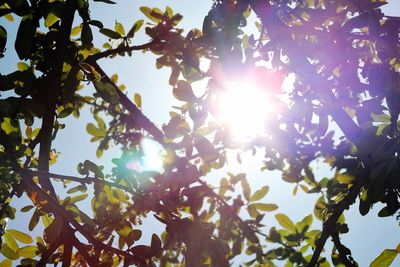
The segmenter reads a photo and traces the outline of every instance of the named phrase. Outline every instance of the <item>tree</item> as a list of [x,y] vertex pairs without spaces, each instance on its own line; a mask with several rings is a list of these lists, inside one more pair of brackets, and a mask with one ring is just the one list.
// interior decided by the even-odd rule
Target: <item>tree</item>
[[[140,19],[128,30],[117,21],[114,29],[105,28],[102,22],[91,17],[90,0],[47,1],[1,0],[0,14],[5,18],[19,24],[15,40],[8,40],[8,30],[0,25],[0,47],[1,57],[11,41],[20,60],[17,71],[0,75],[1,104],[0,154],[1,190],[0,212],[2,240],[1,253],[7,258],[1,265],[9,267],[14,260],[22,266],[41,266],[60,263],[64,266],[108,266],[123,265],[154,266],[157,260],[160,266],[227,266],[245,251],[251,259],[245,265],[272,266],[282,261],[288,266],[330,266],[321,252],[330,237],[334,245],[330,261],[336,266],[358,266],[340,237],[349,231],[342,212],[359,202],[359,211],[364,216],[377,201],[385,204],[378,216],[399,216],[400,181],[398,116],[400,111],[399,40],[400,18],[386,16],[379,10],[384,1],[304,1],[224,0],[214,1],[201,29],[193,29],[185,36],[179,26],[182,16],[168,7],[164,11],[158,8],[141,7],[146,20]],[[264,170],[279,170],[283,180],[309,193],[319,195],[314,212],[295,224],[285,213],[274,214],[280,228],[263,226],[263,218],[278,208],[276,204],[260,202],[269,190],[268,184],[252,193],[245,173],[228,173],[217,188],[207,183],[204,177],[225,165],[228,153],[257,149],[265,152]],[[155,54],[157,68],[169,68],[171,73],[169,82],[174,96],[183,103],[160,130],[142,111],[140,95],[135,95],[132,101],[123,85],[118,85],[118,76],[105,73],[99,63],[100,59],[133,56],[138,51]],[[57,152],[53,145],[64,125],[59,120],[71,116],[79,118],[81,109],[89,108],[97,124],[87,124],[87,131],[98,144],[97,158],[116,144],[122,155],[112,160],[112,173],[107,173],[91,159],[77,165],[80,177],[51,173],[49,166],[57,161]],[[235,82],[235,76],[262,87],[274,112],[268,112],[263,131],[238,139],[232,127],[219,116],[219,108],[226,97],[227,81]],[[5,228],[8,219],[17,219],[10,201],[27,195],[33,204],[20,209],[32,214],[27,223],[31,231],[42,217],[45,229],[35,244],[29,233]],[[154,140],[162,146],[165,157],[161,171],[147,170],[142,163],[145,156],[142,140]],[[153,234],[149,245],[140,243],[142,232],[136,228],[148,216],[153,216],[166,228],[162,235]],[[389,266],[400,251],[398,247],[385,249],[370,266]],[[315,177],[312,166],[318,159],[328,162],[335,174],[328,178]],[[257,34],[246,35],[248,17],[252,14],[257,18]],[[110,39],[101,48],[94,46],[93,35],[98,31]],[[205,79],[208,83],[201,96],[193,92],[192,83]],[[143,28],[150,42],[137,45],[134,37]],[[296,78],[290,90],[281,90],[283,79],[288,75]],[[91,211],[82,210],[77,202],[90,199]],[[322,222],[321,230],[310,229],[314,217]],[[93,86],[93,91],[88,94],[81,88]],[[206,69],[200,66],[201,61],[210,63]],[[250,94],[244,83],[240,89]],[[240,101],[236,109],[243,112]],[[108,0],[93,1],[115,4]]]

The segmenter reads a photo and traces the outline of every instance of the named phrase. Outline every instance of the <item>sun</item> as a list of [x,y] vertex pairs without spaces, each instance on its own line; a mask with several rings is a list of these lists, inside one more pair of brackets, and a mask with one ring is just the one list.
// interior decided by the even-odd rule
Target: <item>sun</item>
[[262,135],[265,131],[266,123],[273,110],[274,104],[270,96],[264,89],[259,87],[253,83],[248,81],[246,82],[232,82],[226,83],[226,88],[217,97],[217,116],[220,121],[228,126],[235,137],[242,139],[251,138],[258,135]]

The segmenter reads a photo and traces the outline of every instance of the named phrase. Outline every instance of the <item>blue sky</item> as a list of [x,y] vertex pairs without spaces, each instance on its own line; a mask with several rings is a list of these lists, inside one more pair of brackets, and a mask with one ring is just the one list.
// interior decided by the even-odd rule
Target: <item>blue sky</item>
[[[143,112],[159,126],[168,121],[168,112],[172,110],[171,106],[179,103],[172,97],[172,88],[168,85],[169,69],[156,70],[155,65],[155,57],[148,53],[135,53],[133,57],[119,58],[112,60],[104,60],[99,63],[108,74],[119,73],[119,83],[124,83],[131,97],[136,93],[141,93],[143,106]],[[343,243],[351,249],[354,257],[361,266],[367,266],[383,249],[396,247],[399,242],[400,229],[394,217],[382,219],[377,217],[377,213],[380,209],[380,205],[376,205],[368,215],[363,218],[358,211],[358,206],[356,203],[346,214],[346,219],[351,231],[342,237]],[[272,186],[270,192],[264,202],[279,204],[279,208],[277,212],[289,214],[293,220],[300,220],[305,216],[312,213],[316,195],[307,195],[300,190],[296,197],[292,196],[293,185],[282,182],[277,173],[259,172],[263,155],[259,153],[254,157],[248,154],[243,156],[243,163],[239,165],[232,159],[228,167],[215,172],[206,179],[211,183],[218,184],[219,179],[226,175],[227,170],[234,173],[247,172],[253,190],[258,189],[266,183]],[[203,20],[211,6],[211,1],[201,0],[163,0],[120,0],[117,5],[107,5],[100,3],[93,3],[92,18],[102,20],[106,28],[114,28],[115,18],[128,29],[136,20],[145,18],[139,10],[140,6],[158,7],[162,9],[167,5],[184,16],[183,22],[179,26],[189,29],[196,27],[201,29]],[[71,118],[63,120],[67,127],[60,134],[55,143],[56,149],[61,152],[58,163],[51,168],[53,172],[76,175],[76,165],[87,159],[94,159],[97,143],[90,143],[90,138],[85,129],[87,123],[94,121],[87,110],[79,120]],[[9,52],[5,59],[0,60],[0,70],[2,75],[15,68],[17,60],[14,54],[10,53],[14,45],[8,41]],[[120,156],[119,150],[113,149],[105,154],[101,159],[94,161],[105,166],[107,170],[111,167],[110,159]],[[392,0],[383,8],[386,15],[400,15],[400,1]],[[161,231],[160,226],[149,221],[142,230],[149,232],[144,237],[144,242],[148,242],[152,233]],[[9,227],[16,229],[26,229],[26,221],[17,216],[19,220],[10,222]],[[272,212],[264,221],[267,226],[277,225]],[[148,40],[143,34],[139,34],[134,44],[141,44]],[[0,22],[5,28],[16,27],[17,23],[10,24],[0,17]],[[323,167],[317,172],[322,176],[328,176],[328,168]],[[22,199],[12,202],[17,207],[22,207],[26,201]],[[321,222],[314,222],[314,228],[319,229]],[[329,245],[325,255],[329,258],[331,245]],[[102,44],[106,39],[97,39],[98,44]],[[400,265],[400,258],[392,266]],[[30,215],[23,214],[29,218]]]

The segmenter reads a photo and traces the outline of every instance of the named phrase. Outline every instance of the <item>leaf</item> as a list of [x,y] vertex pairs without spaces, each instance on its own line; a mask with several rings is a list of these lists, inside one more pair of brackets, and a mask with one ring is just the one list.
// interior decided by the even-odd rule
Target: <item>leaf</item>
[[4,50],[6,45],[7,39],[7,33],[6,29],[2,26],[0,24],[0,55]]
[[243,192],[243,195],[246,200],[249,201],[251,192],[251,190],[248,182],[247,179],[243,178],[242,180],[241,178],[241,184]]
[[151,250],[154,255],[158,254],[160,251],[162,247],[162,243],[159,237],[157,236],[159,235],[154,234],[152,235],[151,244]]
[[51,12],[47,14],[45,21],[45,27],[50,27],[59,20],[61,19],[56,15],[53,13]]
[[119,96],[115,89],[112,85],[108,83],[104,83],[100,81],[93,81],[93,84],[95,88],[99,94],[101,98],[105,101],[109,103],[114,104],[118,103],[119,99]]
[[79,25],[71,29],[71,33],[70,36],[75,36],[81,33],[82,29],[83,26],[81,25]]
[[262,211],[267,212],[275,211],[279,207],[275,204],[259,203],[252,203],[254,204],[250,204],[252,205],[258,210]]
[[140,108],[142,107],[142,99],[140,94],[136,93],[134,95],[134,101],[136,105]]
[[129,31],[127,35],[128,38],[130,38],[134,37],[134,34],[139,31],[142,26],[144,22],[144,20],[139,20],[135,22],[135,23]]
[[295,232],[296,230],[296,228],[294,224],[288,216],[284,214],[276,214],[275,217],[280,225],[284,228],[290,231],[291,232]]
[[398,251],[394,249],[385,249],[379,256],[374,259],[370,265],[370,267],[385,267],[390,266],[390,265],[394,260],[396,257],[398,253]]
[[126,35],[125,34],[125,30],[122,24],[118,22],[115,22],[115,31],[122,36]]
[[148,18],[153,21],[153,22],[158,23],[161,21],[160,16],[160,14],[162,18],[162,14],[161,14],[154,9],[152,9],[146,6],[142,6],[141,8],[140,6],[140,11]]
[[110,29],[105,28],[101,28],[103,29],[100,29],[100,32],[106,36],[112,39],[119,39],[123,37],[119,34],[120,33],[114,31]]
[[60,217],[56,217],[53,221],[44,231],[44,238],[47,243],[52,244],[59,238],[61,233],[63,229],[63,222],[61,218]]
[[87,188],[85,184],[81,184],[79,185],[74,187],[68,190],[67,193],[70,194],[77,192],[78,192],[78,191],[83,193],[87,191]]
[[100,29],[104,28],[103,27],[103,23],[101,21],[95,20],[91,20],[90,19],[89,24],[97,27]]
[[29,244],[33,242],[33,240],[31,236],[27,234],[17,230],[9,229],[5,231],[7,232],[13,236],[14,238],[20,242],[27,244]]
[[35,228],[39,221],[39,213],[37,209],[35,209],[34,213],[33,213],[29,223],[29,226],[28,227],[31,232],[34,228]]
[[218,157],[219,155],[217,151],[213,145],[204,137],[200,135],[195,135],[195,146],[200,156],[204,161],[209,162],[215,161]]
[[80,194],[82,195],[78,195],[70,198],[69,203],[69,204],[73,204],[77,202],[81,201],[87,198],[88,194]]
[[346,173],[342,173],[344,174],[339,174],[335,176],[335,179],[339,182],[343,184],[351,184],[354,179],[354,177],[353,176]]
[[20,248],[19,247],[17,243],[13,237],[8,233],[6,232],[3,237],[4,237],[5,245],[6,243],[8,247],[14,251],[16,251]]
[[0,262],[0,267],[12,267],[12,260],[11,260],[7,258],[3,260]]
[[17,252],[19,256],[27,258],[32,258],[36,257],[38,252],[38,248],[35,246],[25,246],[27,247],[20,248]]
[[128,247],[132,246],[133,243],[134,245],[134,242],[140,239],[142,235],[142,231],[140,230],[135,230],[131,231],[128,235],[126,239],[127,241]]
[[25,16],[24,16],[21,21],[19,26],[15,43],[15,49],[20,59],[25,59],[29,57],[33,45],[34,37],[36,32],[36,28],[32,19],[32,15],[30,14]]
[[182,80],[177,81],[177,85],[174,89],[173,87],[173,94],[175,98],[181,101],[191,102],[197,99],[193,92],[192,88],[190,84]]
[[377,122],[390,123],[390,116],[386,114],[382,113],[384,114],[377,114],[371,113],[371,116],[374,122]]
[[6,244],[3,243],[1,247],[0,252],[7,258],[11,260],[15,260],[19,258],[19,255],[14,251]]
[[22,208],[21,207],[21,212],[27,212],[31,210],[31,209],[35,207],[32,205],[28,205],[26,206]]
[[261,199],[267,194],[269,190],[269,186],[265,186],[255,192],[254,193],[250,198],[249,201],[252,202],[257,201]]
[[299,233],[303,233],[303,231],[309,229],[313,221],[313,217],[312,214],[310,214],[302,219],[302,221],[301,221],[296,224],[296,228]]
[[91,29],[88,23],[84,23],[82,27],[81,36],[81,40],[83,45],[88,45],[92,44],[93,38],[92,30]]
[[109,0],[92,0],[95,2],[101,2],[109,4],[116,4],[116,2]]
[[148,258],[152,257],[152,252],[150,247],[148,246],[143,245],[139,245],[130,249],[131,253],[134,253],[132,254],[137,255],[143,258]]
[[87,124],[86,129],[88,133],[96,137],[102,137],[100,138],[106,137],[106,133],[105,131],[98,128],[92,123],[88,123],[90,124]]

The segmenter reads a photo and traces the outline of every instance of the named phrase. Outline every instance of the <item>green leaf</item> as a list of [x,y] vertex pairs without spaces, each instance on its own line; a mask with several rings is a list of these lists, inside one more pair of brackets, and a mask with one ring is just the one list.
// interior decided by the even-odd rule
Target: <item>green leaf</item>
[[28,258],[32,258],[36,257],[38,252],[38,248],[35,246],[25,246],[27,247],[20,248],[17,252],[18,255],[22,257]]
[[115,31],[122,36],[126,35],[125,34],[125,30],[122,24],[118,22],[115,22]]
[[53,13],[51,12],[47,14],[45,21],[45,27],[50,27],[59,20],[61,19],[56,15]]
[[161,21],[160,16],[162,17],[162,13],[160,14],[159,10],[157,13],[157,9],[152,9],[146,6],[142,6],[141,8],[140,6],[140,11],[148,18],[153,21],[153,22],[158,23]]
[[128,38],[130,38],[134,37],[134,34],[139,31],[142,26],[144,22],[144,20],[138,20],[138,22],[137,20],[129,31],[127,35]]
[[335,179],[339,182],[343,184],[351,184],[354,179],[354,177],[352,175],[345,173],[341,174],[337,174],[335,177]]
[[16,251],[20,248],[19,247],[17,243],[13,237],[7,232],[5,232],[3,237],[5,242],[8,246],[8,247],[14,251]]
[[3,243],[1,247],[0,252],[7,258],[11,260],[15,260],[19,258],[19,255],[14,251],[6,244]]
[[25,16],[24,16],[21,21],[19,26],[15,43],[15,49],[20,59],[24,59],[28,58],[31,52],[36,31],[36,27],[35,26],[32,17],[34,17],[30,14]]
[[0,267],[12,267],[12,260],[11,260],[7,258],[3,260],[0,262]]
[[14,238],[20,242],[27,244],[29,244],[33,242],[33,240],[31,236],[27,234],[17,230],[9,229],[5,231],[7,232],[13,236]]
[[74,187],[68,190],[67,193],[70,194],[77,192],[78,192],[78,191],[83,193],[87,191],[87,188],[85,184],[81,184],[79,185]]
[[88,125],[87,123],[86,129],[88,133],[96,137],[100,137],[102,138],[106,136],[106,131],[100,129],[96,127],[93,123],[89,123]]
[[309,215],[303,218],[304,219],[296,224],[296,228],[299,233],[302,233],[306,228],[306,230],[309,229],[313,221],[313,217],[312,214]]
[[385,249],[379,256],[374,259],[370,265],[370,267],[385,267],[390,266],[390,265],[394,260],[396,257],[398,253],[398,251],[394,249]]
[[74,196],[70,198],[69,203],[69,204],[73,204],[77,202],[81,201],[87,198],[88,194],[83,194],[75,196]]
[[101,98],[105,101],[109,103],[114,104],[118,103],[119,99],[119,96],[115,89],[112,85],[108,83],[104,83],[100,81],[93,81],[93,84],[95,88],[99,94]]
[[100,29],[100,32],[106,36],[112,39],[119,39],[123,37],[117,32],[110,29],[105,28],[101,28],[103,29]]
[[174,89],[173,87],[173,94],[175,98],[181,101],[192,102],[197,99],[193,92],[192,88],[190,84],[182,80],[177,81],[177,85]]
[[255,192],[254,193],[250,198],[249,201],[252,202],[257,201],[261,199],[267,194],[269,190],[269,186],[265,186]]
[[276,214],[275,217],[280,225],[284,228],[290,231],[291,232],[295,232],[296,230],[296,228],[294,224],[288,216],[284,214]]
[[81,33],[82,29],[83,26],[81,25],[79,25],[71,29],[71,33],[70,36],[75,36]]
[[267,212],[275,211],[279,207],[275,204],[259,203],[252,203],[254,204],[250,204],[252,205],[258,210],[262,211]]

